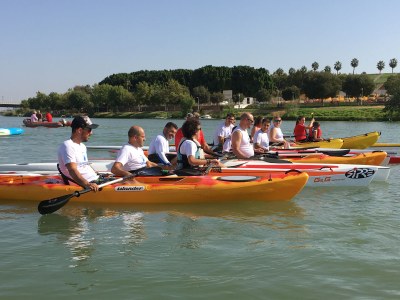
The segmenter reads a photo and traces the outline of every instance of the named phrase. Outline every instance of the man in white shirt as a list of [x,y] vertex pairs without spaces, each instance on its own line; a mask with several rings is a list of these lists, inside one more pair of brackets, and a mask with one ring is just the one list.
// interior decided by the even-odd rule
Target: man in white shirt
[[254,116],[250,113],[246,112],[241,115],[239,124],[233,132],[231,137],[232,143],[232,150],[236,157],[240,159],[245,159],[254,156],[254,151],[253,147],[250,142],[250,138],[247,131],[254,123]]
[[58,149],[58,162],[61,173],[79,185],[85,188],[89,188],[95,191],[98,191],[98,185],[94,181],[98,180],[99,176],[89,164],[88,160],[86,147],[82,142],[87,142],[92,134],[92,129],[97,128],[98,125],[92,123],[89,117],[78,116],[73,119],[71,125],[72,131],[71,138],[63,142]]
[[168,122],[163,129],[163,133],[154,138],[150,144],[148,152],[148,157],[150,161],[164,165],[170,166],[176,164],[176,154],[169,154],[169,140],[173,139],[179,127],[173,122]]
[[214,133],[214,139],[213,141],[215,149],[213,150],[216,151],[221,150],[224,143],[226,139],[230,137],[232,132],[232,128],[234,127],[235,119],[234,115],[230,113],[228,113],[224,122],[217,127]]
[[146,139],[145,137],[145,133],[142,127],[138,126],[132,126],[128,132],[128,143],[123,146],[118,153],[115,161],[112,167],[111,172],[117,176],[127,176],[131,175],[131,171],[135,171],[147,167],[152,167],[157,166],[157,164],[148,160],[144,153],[142,148]]

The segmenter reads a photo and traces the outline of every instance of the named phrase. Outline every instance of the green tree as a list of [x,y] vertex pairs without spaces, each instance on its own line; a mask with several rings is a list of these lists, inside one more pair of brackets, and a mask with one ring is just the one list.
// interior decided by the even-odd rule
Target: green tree
[[296,71],[294,68],[290,68],[288,72],[289,75],[293,75]]
[[140,82],[136,84],[134,94],[135,101],[138,107],[138,111],[141,111],[142,105],[150,104],[151,102],[152,97],[154,93],[155,87],[151,86],[146,82]]
[[341,88],[341,83],[340,79],[336,76],[330,73],[324,72],[309,72],[304,80],[304,91],[308,98],[314,98],[322,98],[321,99],[329,97],[334,97]]
[[210,97],[211,102],[217,104],[223,102],[225,99],[223,93],[219,92],[215,92],[211,94]]
[[68,91],[66,95],[67,99],[68,106],[67,109],[70,109],[77,113],[84,112],[91,112],[93,107],[93,103],[91,102],[90,95],[88,94],[84,91],[80,89],[76,89],[78,90],[72,90]]
[[334,68],[337,72],[338,75],[340,70],[341,70],[342,66],[342,65],[340,61],[338,61],[334,64]]
[[203,86],[199,86],[194,88],[193,89],[192,95],[194,99],[199,99],[200,103],[209,103],[210,101],[210,93],[207,88]]
[[383,111],[387,113],[390,119],[399,119],[400,117],[400,88],[398,88],[394,90],[393,94],[389,97],[388,101],[386,101],[384,110]]
[[256,98],[258,102],[270,102],[272,97],[271,93],[268,89],[262,88],[256,94]]
[[397,66],[397,62],[398,63],[396,58],[392,58],[391,60],[390,58],[389,66],[390,66],[392,70],[392,75],[393,73],[393,69]]
[[400,74],[396,74],[398,75],[393,75],[389,76],[384,85],[388,93],[388,94],[393,95],[399,88],[400,90]]
[[385,67],[385,63],[383,61],[379,61],[377,64],[377,68],[378,68],[380,75],[381,73],[381,72]]
[[282,98],[285,100],[291,100],[298,99],[300,95],[300,91],[298,87],[294,86],[293,86],[285,88],[282,92]]
[[359,75],[347,75],[344,80],[342,86],[342,90],[350,97],[361,97],[359,96],[363,94],[366,95],[371,94],[374,89],[374,83],[372,79],[367,75],[366,74],[363,74]]
[[353,76],[354,74],[356,66],[357,68],[359,63],[358,59],[354,58],[351,60],[351,65],[353,68]]
[[314,72],[318,70],[319,66],[318,62],[313,62],[311,66],[313,67],[311,68],[315,71]]
[[331,67],[327,65],[326,67],[325,65],[324,71],[330,73],[331,73]]

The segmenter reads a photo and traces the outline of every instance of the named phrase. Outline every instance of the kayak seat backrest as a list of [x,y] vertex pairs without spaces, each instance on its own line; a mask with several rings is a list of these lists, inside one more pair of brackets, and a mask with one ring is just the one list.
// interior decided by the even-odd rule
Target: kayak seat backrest
[[70,182],[72,182],[76,184],[77,184],[74,180],[65,175],[61,170],[58,163],[57,164],[57,168],[60,174],[65,185],[70,185]]

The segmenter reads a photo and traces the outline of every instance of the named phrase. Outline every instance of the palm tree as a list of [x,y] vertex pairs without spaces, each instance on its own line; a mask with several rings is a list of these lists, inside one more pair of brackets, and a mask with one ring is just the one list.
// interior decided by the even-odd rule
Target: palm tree
[[327,65],[326,67],[325,65],[324,71],[328,73],[331,73],[331,67]]
[[314,73],[317,69],[318,71],[319,65],[317,62],[313,62],[312,64],[312,68],[314,71]]
[[381,73],[381,72],[385,67],[385,63],[383,61],[379,61],[377,64],[377,68],[378,68],[380,75]]
[[306,66],[302,66],[300,69],[301,74],[302,73],[306,73],[307,71],[307,67]]
[[359,63],[358,59],[354,58],[351,60],[351,65],[353,68],[353,76],[354,74],[355,68],[357,67]]
[[288,72],[289,74],[290,75],[296,74],[294,73],[296,72],[294,68],[290,68]]
[[341,70],[342,66],[341,62],[337,61],[334,65],[334,69],[337,71],[337,75],[340,70]]
[[390,60],[389,65],[392,69],[392,73],[393,73],[393,69],[397,66],[397,59],[395,58],[391,59]]

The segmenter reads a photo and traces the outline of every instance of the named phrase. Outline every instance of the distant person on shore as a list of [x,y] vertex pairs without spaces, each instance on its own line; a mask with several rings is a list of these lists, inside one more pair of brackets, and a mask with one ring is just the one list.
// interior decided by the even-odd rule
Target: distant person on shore
[[214,145],[213,150],[216,151],[222,151],[223,147],[223,145],[226,139],[231,136],[235,121],[235,117],[232,113],[228,113],[225,119],[225,121],[220,124],[216,129],[214,133],[214,139],[213,141]]
[[263,118],[261,122],[261,128],[255,133],[253,141],[253,146],[256,153],[264,153],[268,151],[269,151],[269,144],[268,129],[270,125],[270,121],[266,118]]
[[157,166],[157,164],[148,160],[144,153],[142,148],[146,139],[144,129],[139,126],[131,126],[128,132],[128,141],[119,151],[116,159],[110,171],[117,176],[128,176],[132,174],[130,171],[136,171],[148,167],[153,167]]
[[284,139],[284,137],[283,133],[281,129],[282,118],[278,116],[275,116],[273,120],[273,127],[269,132],[269,142],[270,146],[277,147],[282,147],[286,149],[290,148],[290,143]]
[[303,116],[299,116],[296,121],[296,124],[293,132],[294,132],[295,141],[298,142],[304,142],[308,140],[307,131],[309,131],[312,127],[314,120],[314,118],[312,118],[309,125],[307,127],[305,124],[305,117]]
[[172,140],[174,138],[178,128],[176,124],[172,122],[168,122],[165,126],[162,133],[153,139],[150,144],[148,152],[148,156],[149,160],[155,163],[160,163],[167,166],[171,166],[176,164],[176,154],[171,154],[169,148],[169,140]]
[[310,128],[309,133],[309,141],[320,141],[324,140],[322,137],[322,131],[320,127],[320,123],[314,120],[312,128]]
[[254,122],[254,118],[252,114],[246,112],[241,115],[239,125],[235,129],[232,134],[232,151],[237,158],[241,159],[245,159],[254,156],[254,149],[250,142],[250,137],[247,131],[251,126]]
[[52,122],[53,120],[52,114],[49,112],[47,112],[45,116],[47,122]]
[[35,109],[31,115],[30,120],[32,122],[38,122],[38,119],[36,110]]
[[98,175],[88,163],[87,149],[83,142],[87,142],[93,133],[92,129],[98,128],[98,124],[93,124],[90,120],[78,115],[73,120],[71,124],[72,131],[71,138],[63,142],[58,149],[58,162],[61,174],[67,179],[85,188],[89,188],[94,191],[98,191],[98,184],[106,181]]

